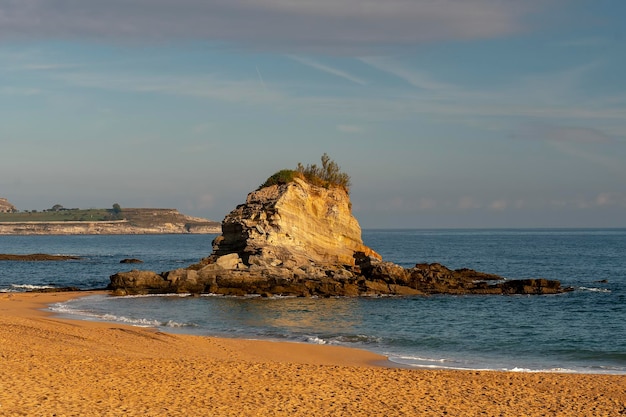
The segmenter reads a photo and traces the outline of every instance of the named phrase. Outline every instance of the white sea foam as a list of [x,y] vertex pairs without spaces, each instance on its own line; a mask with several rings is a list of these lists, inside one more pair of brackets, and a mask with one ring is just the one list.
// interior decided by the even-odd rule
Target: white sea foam
[[142,318],[136,319],[123,316],[119,316],[111,314],[105,314],[103,315],[91,315],[94,317],[101,319],[105,321],[114,322],[120,322],[125,324],[129,324],[138,327],[157,327],[161,325],[161,322],[151,319]]
[[171,320],[164,322],[155,319],[141,318],[134,318],[107,313],[105,314],[100,314],[74,308],[65,303],[58,303],[50,306],[50,310],[57,313],[78,316],[85,318],[110,322],[115,322],[127,324],[138,327],[168,327],[172,328],[191,327],[195,327],[195,324],[182,323]]
[[491,369],[483,368],[457,366],[453,365],[451,360],[438,358],[438,359],[431,358],[409,357],[389,356],[388,359],[390,362],[415,368],[430,369],[460,370],[476,370],[485,371]]
[[310,337],[306,337],[306,342],[309,343],[318,344],[323,345],[328,343],[327,341],[323,339],[316,336],[308,336]]
[[336,339],[338,343],[357,343],[372,344],[376,344],[381,342],[383,338],[382,337],[367,335],[360,334],[358,335],[348,335],[338,336]]
[[126,298],[130,299],[135,298],[164,298],[168,297],[175,298],[182,298],[189,297],[192,295],[189,293],[183,293],[179,294],[177,293],[175,294],[169,293],[167,294],[148,294],[128,295],[118,297],[120,298]]
[[428,358],[409,356],[399,356],[396,358],[403,360],[409,360],[423,362],[434,362],[443,363],[449,360],[442,358]]
[[596,292],[603,293],[611,293],[611,290],[604,288],[586,287],[580,287],[577,289],[584,291]]
[[11,288],[17,289],[30,290],[48,289],[55,288],[54,286],[48,285],[41,285],[21,284],[11,284]]
[[582,373],[571,369],[563,368],[557,368],[535,369],[524,368],[516,367],[511,368],[503,368],[502,371],[512,372],[527,373]]
[[486,371],[499,371],[523,373],[584,373],[584,371],[565,368],[539,368],[535,369],[531,368],[515,366],[511,367],[494,368],[482,366],[477,364],[465,366],[453,365],[455,361],[443,358],[428,358],[408,356],[388,356],[390,362],[415,368],[430,369],[459,370]]
[[181,323],[171,320],[168,321],[161,325],[165,327],[177,328],[188,327],[196,327],[198,326],[192,323],[191,324],[185,323]]

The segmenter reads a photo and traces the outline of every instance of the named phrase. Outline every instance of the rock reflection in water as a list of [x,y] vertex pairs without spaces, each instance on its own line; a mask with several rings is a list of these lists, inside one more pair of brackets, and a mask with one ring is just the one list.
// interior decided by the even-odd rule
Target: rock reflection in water
[[[283,334],[306,333],[313,329],[318,334],[334,335],[351,333],[355,327],[361,324],[363,320],[361,306],[357,299],[343,298],[315,299],[299,298],[225,298],[219,300],[224,317],[216,318],[236,322],[240,325],[257,328],[261,330],[276,332]],[[211,297],[207,301],[215,304],[216,299]]]

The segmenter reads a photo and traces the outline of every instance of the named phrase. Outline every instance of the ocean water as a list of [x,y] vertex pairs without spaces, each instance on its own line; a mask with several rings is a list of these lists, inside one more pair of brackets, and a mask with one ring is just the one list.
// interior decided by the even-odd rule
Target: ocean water
[[[370,350],[387,356],[392,361],[409,367],[626,374],[626,229],[573,229],[499,230],[363,230],[363,240],[387,260],[409,267],[422,262],[439,262],[451,268],[467,267],[504,276],[511,279],[539,277],[558,280],[575,291],[553,296],[454,296],[303,299],[297,298],[154,296],[126,297],[90,296],[51,306],[51,310],[68,317],[157,327],[169,332],[340,345]],[[85,289],[104,288],[113,273],[134,268],[161,271],[184,267],[208,255],[214,235],[153,235],[147,236],[0,236],[0,253],[46,253],[80,255],[82,260],[62,262],[0,262],[0,292],[19,291],[48,286],[75,286]],[[119,264],[120,259],[140,258],[146,262],[138,265]]]

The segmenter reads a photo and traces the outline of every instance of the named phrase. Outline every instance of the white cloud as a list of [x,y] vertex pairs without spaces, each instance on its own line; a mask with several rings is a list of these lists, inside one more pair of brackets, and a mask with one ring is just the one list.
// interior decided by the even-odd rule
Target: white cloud
[[573,209],[584,210],[601,209],[626,208],[626,193],[620,192],[601,192],[596,195],[587,196],[579,195],[571,198],[555,199],[548,202],[548,205],[554,209],[559,210]]
[[469,210],[481,208],[481,204],[478,202],[472,197],[468,196],[464,196],[459,199],[458,205],[458,209],[463,210]]
[[437,201],[435,199],[427,197],[423,197],[418,200],[418,208],[421,210],[433,210],[437,209],[438,205]]
[[375,0],[330,0],[308,1],[264,0],[129,0],[87,1],[63,0],[34,0],[8,1],[0,1],[0,39],[93,39],[123,41],[158,41],[176,39],[201,39],[219,42],[235,42],[255,47],[288,49],[299,51],[307,48],[339,51],[358,50],[371,50],[381,46],[404,45],[441,40],[493,38],[526,30],[526,19],[546,7],[546,0],[529,0],[522,2],[491,0],[413,0],[390,0],[383,2]]
[[353,134],[360,133],[364,132],[365,129],[359,126],[351,125],[337,125],[337,130],[344,133],[351,133]]
[[502,211],[507,209],[509,205],[507,201],[503,199],[498,199],[500,200],[495,200],[490,203],[489,205],[489,209],[495,211]]

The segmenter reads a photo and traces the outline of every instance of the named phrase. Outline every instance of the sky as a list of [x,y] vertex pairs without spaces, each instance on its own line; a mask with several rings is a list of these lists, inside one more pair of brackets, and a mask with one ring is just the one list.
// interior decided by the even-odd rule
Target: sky
[[351,177],[350,195],[355,216],[363,228],[471,228],[626,227],[626,0],[303,0],[0,0],[0,194],[21,210],[41,210],[60,204],[67,208],[140,207],[176,208],[183,213],[219,221],[276,171],[319,162],[325,152]]

